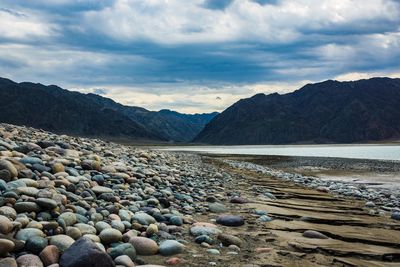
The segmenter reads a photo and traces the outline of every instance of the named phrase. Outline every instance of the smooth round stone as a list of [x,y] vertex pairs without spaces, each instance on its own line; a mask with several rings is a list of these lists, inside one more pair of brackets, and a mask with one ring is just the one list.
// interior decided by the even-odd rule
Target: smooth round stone
[[109,224],[103,221],[100,221],[96,223],[95,226],[96,229],[99,233],[105,229],[109,229],[112,228]]
[[4,207],[0,207],[0,215],[2,215],[10,219],[15,220],[17,216],[17,213],[14,208],[6,206],[2,206]]
[[195,238],[195,242],[199,244],[203,243],[207,243],[211,245],[214,243],[214,240],[210,237],[207,235],[200,235]]
[[129,256],[125,255],[121,255],[114,259],[115,264],[126,267],[134,267],[135,265],[133,261]]
[[84,216],[80,214],[74,214],[76,215],[76,219],[77,219],[76,223],[83,223],[87,224],[89,221],[89,219]]
[[391,216],[391,219],[396,220],[400,220],[400,212],[393,212]]
[[272,218],[267,215],[264,215],[260,216],[257,220],[257,221],[262,222],[269,222],[273,220]]
[[58,218],[59,219],[65,220],[64,221],[66,225],[67,226],[71,226],[73,225],[77,222],[77,218],[75,213],[69,212],[64,212],[66,213],[62,213]]
[[92,189],[92,190],[94,193],[100,195],[98,194],[109,193],[113,193],[113,190],[110,188],[105,187],[101,186],[94,186]]
[[53,173],[57,173],[64,172],[65,170],[65,168],[63,164],[61,163],[55,163],[52,165],[52,169]]
[[43,162],[40,158],[32,157],[25,157],[21,159],[20,158],[20,162],[26,165],[27,164],[32,164],[30,165],[37,164],[43,164]]
[[18,202],[14,204],[14,208],[18,213],[31,212],[39,212],[40,210],[40,208],[37,203],[33,202],[25,201],[27,202]]
[[88,266],[105,267],[111,267],[116,266],[112,259],[108,254],[103,251],[104,247],[100,246],[96,244],[88,238],[80,238],[63,253],[60,259],[60,267],[84,267]]
[[215,202],[216,203],[212,203],[208,204],[209,210],[214,213],[223,213],[227,211],[227,210],[226,206],[221,203]]
[[153,255],[157,254],[158,250],[158,246],[156,242],[153,240],[148,238],[142,237],[132,237],[129,241],[134,247],[138,255],[142,255],[144,256],[149,255]]
[[66,179],[73,184],[75,184],[79,183],[80,179],[78,175],[78,177],[72,176],[67,176]]
[[10,189],[7,184],[6,181],[2,180],[2,178],[0,178],[0,191],[6,191]]
[[207,249],[207,251],[209,254],[216,255],[220,255],[221,254],[219,250],[215,249]]
[[138,212],[137,214],[136,212],[132,218],[133,222],[135,220],[141,224],[143,225],[147,225],[156,223],[156,220],[151,216],[146,213],[142,212]]
[[135,260],[136,256],[136,251],[133,245],[129,243],[124,243],[110,249],[109,249],[108,253],[112,258],[116,258],[122,255],[127,255],[131,260]]
[[151,224],[147,227],[146,232],[149,235],[153,235],[157,233],[158,232],[158,228],[156,224]]
[[59,261],[60,254],[59,250],[56,246],[52,245],[48,245],[50,246],[46,246],[41,252],[39,256],[45,266],[49,266],[49,265],[58,263]]
[[239,238],[235,236],[226,234],[219,234],[218,236],[218,240],[220,240],[223,245],[228,247],[230,245],[235,245],[239,247],[241,247],[243,245],[243,241]]
[[311,230],[308,230],[303,233],[303,235],[304,237],[318,239],[327,239],[330,238],[325,235],[319,232]]
[[255,214],[260,216],[265,215],[267,215],[267,212],[263,210],[255,210],[254,212]]
[[50,237],[50,245],[54,245],[58,248],[61,253],[68,249],[75,241],[75,240],[70,237],[66,235],[56,235]]
[[36,201],[36,202],[40,207],[51,210],[57,207],[58,206],[56,201],[51,199],[45,198],[38,198]]
[[217,223],[226,226],[235,227],[242,226],[244,223],[244,218],[240,216],[232,215],[222,215],[218,217],[216,221]]
[[4,170],[6,170],[10,173],[11,177],[16,177],[18,176],[18,172],[14,165],[10,162],[6,160],[0,160],[0,170],[6,169]]
[[0,256],[4,256],[5,255],[9,252],[10,252],[14,249],[15,245],[13,242],[7,239],[4,239],[0,238]]
[[66,234],[67,235],[74,239],[75,240],[79,239],[82,235],[82,234],[78,228],[74,227],[67,227]]
[[185,247],[184,245],[175,240],[166,240],[162,242],[159,247],[159,253],[164,256],[171,256],[173,255],[182,253],[184,251]]
[[6,258],[0,259],[0,267],[18,267],[16,260],[13,258],[10,257]]
[[39,254],[48,244],[48,240],[45,238],[38,236],[33,236],[26,241],[25,245],[25,249],[35,254]]
[[[3,180],[3,182],[9,182],[11,179],[12,178],[10,172],[8,170],[4,169],[2,170],[0,170],[0,180]],[[6,187],[6,184],[5,185]]]
[[18,240],[26,241],[30,238],[35,236],[44,237],[45,237],[45,235],[40,229],[32,228],[26,228],[18,231],[15,237]]
[[0,216],[0,233],[4,234],[8,234],[9,233],[13,230],[13,226],[11,220],[5,216],[1,215]]
[[216,235],[220,233],[221,233],[221,231],[215,227],[199,226],[194,226],[190,228],[190,233],[195,236],[206,235],[208,236],[212,235]]
[[365,206],[368,208],[374,208],[376,206],[374,202],[370,201],[366,202]]
[[123,232],[125,231],[125,226],[123,222],[122,221],[118,221],[114,220],[112,221],[111,222],[111,227],[118,230],[118,231]]
[[248,200],[244,198],[236,196],[234,197],[230,200],[231,203],[240,204],[244,204],[248,202]]
[[182,226],[183,225],[183,221],[181,217],[179,216],[172,216],[169,220],[170,224],[178,226]]
[[90,225],[82,223],[78,223],[73,226],[77,228],[80,230],[80,231],[82,235],[91,234],[95,235],[97,231],[96,228]]
[[122,221],[126,221],[130,222],[132,217],[130,213],[128,211],[124,210],[120,210],[119,213],[119,217],[120,217]]
[[111,228],[107,229],[104,229],[99,235],[100,238],[102,242],[106,244],[118,242],[122,240],[122,233],[119,231],[115,229]]
[[16,261],[19,267],[26,267],[42,267],[44,266],[42,262],[38,256],[31,254],[28,254],[18,257]]

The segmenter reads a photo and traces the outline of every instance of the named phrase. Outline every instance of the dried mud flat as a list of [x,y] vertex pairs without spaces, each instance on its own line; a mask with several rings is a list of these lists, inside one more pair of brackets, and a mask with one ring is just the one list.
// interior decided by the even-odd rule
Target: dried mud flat
[[[400,266],[400,224],[389,216],[370,215],[370,209],[365,207],[365,201],[340,197],[310,189],[303,188],[296,184],[274,178],[252,171],[233,168],[217,159],[202,157],[207,161],[212,163],[232,175],[236,181],[231,184],[227,184],[224,190],[228,193],[233,191],[240,192],[242,197],[250,201],[243,204],[227,204],[230,213],[240,214],[246,219],[246,225],[235,228],[225,228],[224,232],[234,235],[245,241],[239,257],[204,256],[190,262],[190,266],[204,266],[214,260],[218,266],[369,266],[373,267],[384,266]],[[253,210],[266,210],[273,221],[268,222],[259,222]],[[306,230],[313,230],[326,235],[328,239],[307,238],[302,235]],[[276,201],[259,195],[263,190],[271,193],[276,197]]]

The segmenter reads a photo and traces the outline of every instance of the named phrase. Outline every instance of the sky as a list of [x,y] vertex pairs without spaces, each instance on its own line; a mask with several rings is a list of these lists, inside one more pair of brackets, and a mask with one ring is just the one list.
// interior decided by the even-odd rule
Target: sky
[[187,113],[199,113],[223,110],[239,99],[249,97],[257,93],[285,93],[295,90],[308,83],[332,79],[344,81],[361,79],[377,76],[400,77],[400,0],[33,0],[1,0],[0,5],[0,75],[18,82],[27,81],[58,85],[66,89],[99,94],[127,105],[139,106],[152,110],[171,109]]

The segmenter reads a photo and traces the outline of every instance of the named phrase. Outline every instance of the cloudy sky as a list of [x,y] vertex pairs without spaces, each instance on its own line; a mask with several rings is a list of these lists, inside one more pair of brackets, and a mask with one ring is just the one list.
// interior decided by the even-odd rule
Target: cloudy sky
[[0,5],[0,76],[19,81],[31,81],[46,84],[56,84],[67,89],[98,93],[126,104],[140,106],[153,110],[167,108],[189,113],[198,112],[220,111],[239,99],[261,92],[289,92],[307,83],[329,79],[348,80],[378,76],[400,77],[400,1],[395,0],[104,0],[1,0]]

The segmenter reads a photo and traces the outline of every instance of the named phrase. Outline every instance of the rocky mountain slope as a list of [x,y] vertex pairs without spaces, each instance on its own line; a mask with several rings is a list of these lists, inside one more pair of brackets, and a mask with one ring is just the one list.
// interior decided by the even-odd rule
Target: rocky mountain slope
[[346,143],[376,141],[395,139],[400,139],[400,79],[378,78],[349,82],[327,81],[314,84],[309,84],[294,92],[282,95],[276,93],[268,95],[258,94],[250,98],[241,100],[231,106],[214,118],[194,140],[196,142],[215,144],[277,144],[300,143]]
[[98,104],[105,108],[108,108],[123,114],[134,121],[139,123],[144,126],[153,133],[163,137],[167,140],[182,142],[190,142],[204,127],[208,122],[218,114],[217,112],[200,114],[184,114],[168,110],[161,110],[157,112],[144,109],[145,108],[130,106],[125,106],[107,98],[94,94],[86,95]]
[[69,91],[53,85],[49,86],[27,82],[17,83],[7,79],[0,78],[0,122],[10,123],[35,127],[59,133],[64,133],[83,136],[92,136],[116,139],[124,139],[136,141],[167,141],[184,142],[192,140],[201,130],[208,121],[214,117],[216,113],[188,115],[169,111],[154,112],[138,107],[130,107],[119,104],[110,99],[92,94],[85,94]]

